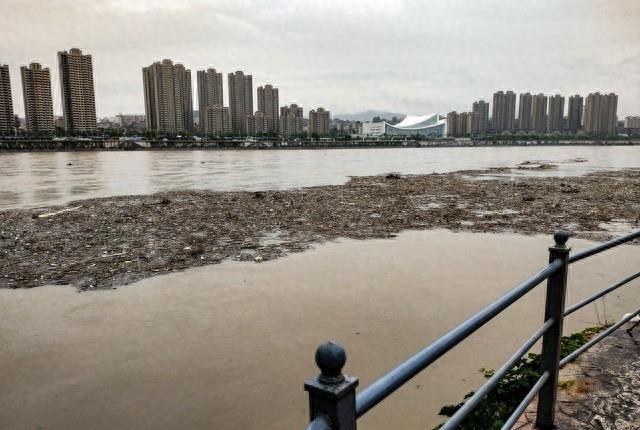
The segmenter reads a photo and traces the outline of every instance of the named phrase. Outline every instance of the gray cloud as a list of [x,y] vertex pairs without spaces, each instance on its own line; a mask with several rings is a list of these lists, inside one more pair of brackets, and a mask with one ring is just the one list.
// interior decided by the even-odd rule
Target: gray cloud
[[640,25],[640,4],[637,0],[601,1],[590,0],[522,1],[474,1],[444,0],[434,1],[326,0],[322,2],[283,0],[189,1],[157,0],[88,0],[82,1],[0,0],[3,12],[0,20],[3,36],[0,46],[0,62],[11,64],[15,111],[23,114],[18,66],[36,60],[52,68],[56,110],[60,112],[56,51],[76,46],[93,55],[98,113],[101,117],[121,112],[143,112],[141,66],[168,57],[196,70],[212,65],[225,73],[240,69],[253,74],[255,85],[269,81],[280,88],[281,104],[296,101],[307,109],[321,105],[337,113],[374,109],[420,113],[467,109],[475,98],[489,99],[495,89],[569,94],[611,90],[619,94],[619,115],[640,114]]

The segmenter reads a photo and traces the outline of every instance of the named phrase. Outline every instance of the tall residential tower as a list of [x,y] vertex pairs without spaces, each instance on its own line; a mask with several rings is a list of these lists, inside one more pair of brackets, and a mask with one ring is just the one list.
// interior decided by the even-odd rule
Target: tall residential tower
[[514,131],[516,97],[514,91],[507,91],[506,93],[502,91],[499,91],[493,94],[492,127],[495,133],[501,133],[505,131]]
[[539,134],[545,133],[546,129],[546,122],[547,100],[547,96],[541,93],[533,96],[532,101],[532,110],[531,123],[533,131]]
[[521,93],[519,96],[518,120],[519,124],[518,129],[521,131],[526,133],[532,129],[532,94],[528,93]]
[[287,138],[294,136],[301,135],[303,132],[303,108],[295,104],[291,104],[290,106],[281,107],[280,112],[280,133],[282,137]]
[[231,131],[235,133],[247,133],[247,117],[253,114],[252,75],[246,75],[241,71],[235,71],[237,72],[228,74],[228,87],[229,97],[228,101],[230,110],[231,122]]
[[601,94],[597,92],[588,95],[585,102],[584,113],[584,130],[587,134],[599,136],[607,136],[616,134],[617,112],[617,105],[618,97],[615,93],[605,94]]
[[258,87],[257,92],[257,96],[258,112],[262,113],[266,117],[267,125],[267,132],[279,133],[279,99],[278,88],[274,88],[273,86],[268,84],[268,85]]
[[21,76],[24,102],[26,131],[29,133],[50,133],[55,131],[50,72],[49,68],[44,68],[38,63],[32,63],[28,66],[21,66]]
[[487,103],[483,100],[479,100],[472,104],[472,128],[471,132],[475,134],[484,134],[489,128],[489,103]]
[[583,104],[583,98],[579,95],[569,96],[568,111],[568,129],[571,133],[575,133],[582,128]]
[[547,124],[547,130],[549,133],[558,132],[562,132],[564,128],[564,97],[558,94],[549,97],[549,104]]
[[58,52],[59,72],[63,113],[65,129],[71,132],[84,132],[96,129],[97,124],[96,119],[95,96],[93,74],[92,56],[88,54],[83,54],[79,48],[72,48],[69,52],[65,51]]
[[330,128],[330,112],[321,107],[320,107],[315,110],[311,110],[309,113],[309,135],[325,136],[329,134]]
[[223,106],[223,78],[222,73],[218,73],[213,67],[206,70],[197,71],[197,82],[199,117],[200,131],[206,134],[206,126],[207,121],[205,116],[208,108],[210,107]]
[[14,133],[15,121],[12,100],[12,95],[10,82],[9,69],[8,65],[0,65],[0,135],[8,135]]
[[172,134],[189,132],[193,130],[193,110],[191,76],[190,70],[186,69],[182,64],[174,64],[170,59],[165,59],[161,62],[156,62],[149,66],[142,69],[145,104],[145,120],[147,129],[155,132]]

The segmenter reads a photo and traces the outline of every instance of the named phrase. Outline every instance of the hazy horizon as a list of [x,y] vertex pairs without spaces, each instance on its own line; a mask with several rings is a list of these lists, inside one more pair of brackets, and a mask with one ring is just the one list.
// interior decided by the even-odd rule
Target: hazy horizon
[[[197,110],[195,71],[211,66],[226,74],[240,69],[253,76],[254,88],[269,82],[280,88],[280,104],[299,103],[306,111],[321,105],[336,114],[378,110],[417,114],[469,110],[472,102],[480,98],[490,101],[495,90],[584,96],[595,91],[619,94],[618,118],[640,113],[640,1],[624,0],[615,2],[566,0],[543,4],[532,1],[491,1],[481,2],[443,1],[355,1],[346,6],[343,2],[331,1],[320,3],[274,1],[267,4],[251,0],[226,2],[150,0],[128,1],[122,0],[74,2],[67,0],[53,2],[1,0],[6,13],[0,17],[0,25],[6,30],[0,42],[0,63],[10,66],[14,110],[20,117],[24,114],[19,67],[35,61],[51,69],[55,113],[61,114],[57,51],[78,47],[93,56],[97,114],[101,117],[124,113],[144,113],[141,68],[167,57],[191,69],[194,106]],[[224,102],[228,103],[226,75]]]

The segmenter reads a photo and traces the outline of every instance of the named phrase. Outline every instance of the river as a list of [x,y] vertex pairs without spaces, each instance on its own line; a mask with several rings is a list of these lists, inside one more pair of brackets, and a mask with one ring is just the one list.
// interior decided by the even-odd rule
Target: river
[[[16,430],[41,428],[98,430],[134,428],[175,429],[303,429],[309,411],[303,381],[317,373],[312,356],[318,343],[331,339],[343,343],[348,355],[345,372],[359,377],[361,389],[546,264],[550,236],[408,231],[393,239],[361,241],[343,240],[319,246],[311,251],[264,263],[225,263],[159,276],[114,290],[77,293],[73,288],[56,286],[17,290],[0,290],[0,314],[4,317],[0,333],[0,428]],[[495,368],[505,361],[543,321],[543,284],[407,384],[362,418],[360,425],[368,429],[411,428],[430,429],[442,419],[436,415],[442,404],[459,402],[466,393],[482,384],[479,367]],[[571,266],[567,303],[571,304],[634,272],[640,260],[640,246],[624,246]],[[570,316],[564,328],[568,333],[599,321],[613,320],[639,307],[638,280]],[[570,240],[575,250],[593,245],[582,240]]]
[[[112,290],[79,293],[69,285],[0,291],[0,405],[0,429],[66,428],[247,429],[304,428],[309,407],[301,384],[317,372],[312,357],[317,344],[330,339],[342,342],[349,353],[345,372],[359,377],[362,388],[546,264],[551,237],[508,234],[455,233],[435,230],[406,232],[393,239],[360,241],[342,240],[320,245],[311,250],[261,264],[230,262],[155,277]],[[71,200],[182,189],[237,190],[279,189],[342,183],[350,176],[396,172],[415,174],[515,165],[524,161],[542,160],[557,163],[558,168],[525,174],[578,175],[600,170],[640,167],[640,147],[491,147],[485,148],[357,149],[274,151],[172,151],[0,154],[0,210],[60,204]],[[394,428],[431,428],[442,420],[436,415],[442,404],[455,403],[483,382],[477,368],[499,366],[543,321],[543,287],[539,287],[362,418],[361,426],[372,430]],[[640,260],[640,246],[623,246],[570,268],[569,304],[632,273]],[[566,333],[619,317],[640,305],[636,282],[570,316],[565,326]],[[571,239],[573,249],[584,249],[593,243]],[[513,171],[512,178],[526,172]]]
[[270,150],[155,151],[105,152],[0,153],[0,209],[26,208],[63,204],[75,200],[131,194],[147,194],[170,190],[202,190],[227,191],[281,189],[345,183],[350,176],[376,175],[391,172],[407,174],[423,174],[506,166],[511,167],[524,161],[546,161],[559,163],[557,169],[527,174],[562,175],[579,175],[598,170],[640,167],[640,146],[627,147],[621,146],[532,146],[526,147],[412,148],[329,149],[325,150]]

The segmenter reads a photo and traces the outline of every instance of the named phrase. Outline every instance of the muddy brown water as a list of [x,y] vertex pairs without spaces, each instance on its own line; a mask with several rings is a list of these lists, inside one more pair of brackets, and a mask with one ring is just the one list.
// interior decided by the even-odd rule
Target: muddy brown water
[[525,147],[415,148],[336,149],[326,150],[261,150],[104,152],[0,153],[0,210],[63,204],[73,200],[134,194],[149,194],[162,191],[181,190],[247,191],[280,189],[345,183],[352,176],[368,176],[392,172],[407,174],[425,174],[494,167],[511,167],[524,161],[540,160],[559,164],[556,169],[540,171],[516,171],[514,175],[529,175],[562,176],[579,175],[599,170],[632,168],[640,166],[640,146],[531,146]]
[[[317,344],[330,338],[340,341],[348,351],[346,373],[359,376],[362,388],[545,265],[550,237],[429,231],[403,233],[393,239],[361,241],[345,240],[322,245],[310,251],[264,263],[226,263],[148,279],[116,290],[77,293],[72,287],[43,287],[30,290],[0,290],[0,429],[204,429],[303,429],[307,419],[307,398],[302,388],[304,380],[317,372],[312,359]],[[430,429],[440,421],[437,412],[443,404],[455,402],[483,381],[476,369],[499,366],[543,321],[543,288],[538,288],[427,369],[358,421],[365,429],[412,428]],[[569,305],[638,269],[640,247],[624,246],[570,267]],[[617,318],[639,306],[638,279],[607,298],[569,317],[566,332],[577,330],[600,320]],[[593,244],[584,240],[571,240],[574,249],[583,249]]]

